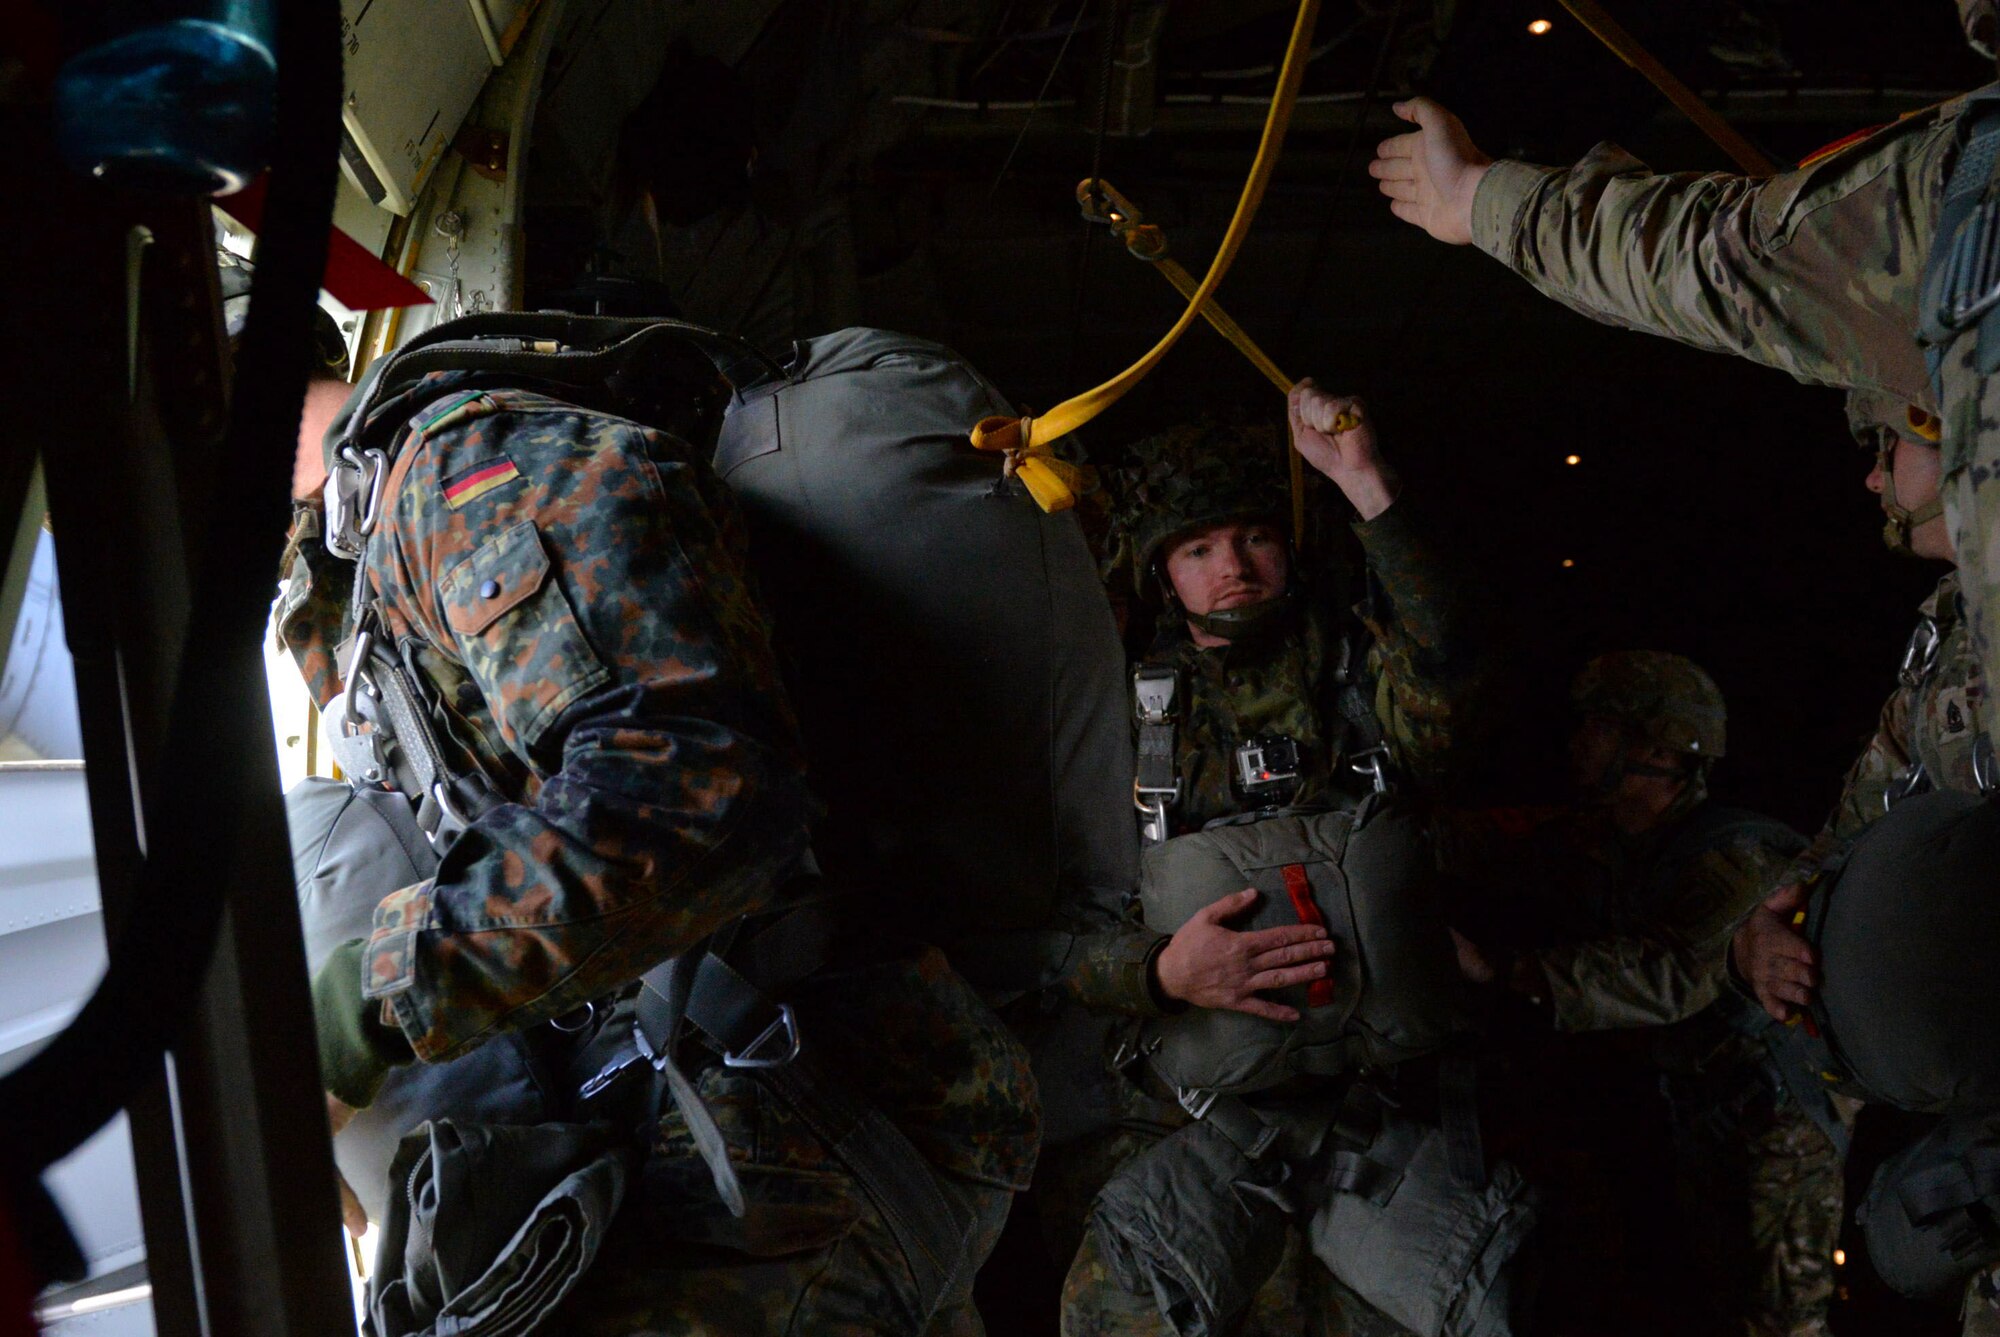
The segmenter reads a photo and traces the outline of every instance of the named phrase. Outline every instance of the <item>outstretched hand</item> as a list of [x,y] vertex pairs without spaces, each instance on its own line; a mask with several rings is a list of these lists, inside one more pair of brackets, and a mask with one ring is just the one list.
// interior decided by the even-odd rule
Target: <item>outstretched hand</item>
[[1459,118],[1432,99],[1419,97],[1394,104],[1394,114],[1417,125],[1419,130],[1382,141],[1369,170],[1397,217],[1423,228],[1436,239],[1460,246],[1472,242],[1472,205],[1477,189],[1492,161],[1474,145]]
[[1323,926],[1291,925],[1255,931],[1232,931],[1224,922],[1251,909],[1261,893],[1247,887],[1202,909],[1178,930],[1156,959],[1158,985],[1167,997],[1202,1008],[1235,1010],[1282,1023],[1299,1020],[1298,1010],[1257,996],[1262,992],[1323,978],[1329,969],[1325,961],[1336,949]]
[[1751,987],[1761,1005],[1777,1021],[1788,1021],[1812,1001],[1812,991],[1820,985],[1816,952],[1793,924],[1794,916],[1806,906],[1809,897],[1805,888],[1794,882],[1780,887],[1748,917],[1732,937],[1731,950],[1736,970]]

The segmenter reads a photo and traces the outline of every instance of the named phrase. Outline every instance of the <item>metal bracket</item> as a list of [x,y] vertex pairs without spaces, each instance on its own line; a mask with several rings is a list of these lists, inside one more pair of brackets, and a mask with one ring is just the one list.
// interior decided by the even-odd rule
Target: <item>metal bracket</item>
[[[781,1067],[795,1060],[802,1050],[802,1042],[793,1008],[788,1004],[779,1004],[777,1018],[741,1051],[724,1052],[722,1062],[729,1068],[754,1070]],[[775,1037],[784,1036],[786,1050],[781,1056],[771,1057],[759,1056],[761,1052]]]

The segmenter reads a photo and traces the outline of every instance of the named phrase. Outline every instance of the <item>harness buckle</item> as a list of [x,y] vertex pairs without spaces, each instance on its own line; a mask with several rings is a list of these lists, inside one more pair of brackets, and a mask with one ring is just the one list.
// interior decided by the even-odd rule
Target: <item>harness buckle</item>
[[1176,1089],[1176,1098],[1183,1110],[1193,1119],[1200,1120],[1206,1116],[1217,1098],[1217,1092],[1208,1089],[1182,1087]]
[[1349,760],[1350,769],[1357,774],[1369,777],[1374,793],[1385,795],[1391,792],[1393,787],[1390,781],[1385,763],[1389,760],[1389,751],[1386,744],[1378,744],[1352,756]]
[[1926,615],[1918,621],[1906,646],[1898,673],[1900,684],[1911,691],[1922,687],[1935,673],[1941,649],[1942,637],[1936,618]]
[[[777,1004],[779,1014],[766,1029],[740,1051],[725,1051],[722,1056],[722,1063],[729,1068],[754,1070],[781,1067],[795,1060],[802,1051],[802,1040],[791,1004]],[[780,1056],[761,1056],[759,1052],[777,1036],[784,1036],[785,1052]]]
[[342,447],[332,462],[322,494],[326,516],[324,542],[330,553],[349,561],[359,561],[367,539],[377,525],[388,472],[387,456],[380,448],[359,452],[351,445]]
[[1175,703],[1178,676],[1172,669],[1154,665],[1140,665],[1134,672],[1135,712],[1140,723],[1148,725],[1163,725],[1175,720]]

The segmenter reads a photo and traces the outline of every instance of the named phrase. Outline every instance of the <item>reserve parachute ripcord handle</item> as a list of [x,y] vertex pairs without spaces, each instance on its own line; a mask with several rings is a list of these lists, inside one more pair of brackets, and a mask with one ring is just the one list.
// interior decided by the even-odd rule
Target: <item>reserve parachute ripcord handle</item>
[[[1171,256],[1163,229],[1142,221],[1143,216],[1128,198],[1101,179],[1080,181],[1076,195],[1086,220],[1107,225],[1135,258],[1148,262],[1186,298],[1193,299],[1198,289],[1193,276]],[[1296,385],[1213,297],[1201,309],[1202,316],[1280,391],[1288,396]],[[1305,533],[1305,491],[1302,458],[1294,447],[1288,452],[1294,540],[1303,544]],[[1342,410],[1328,429],[1335,434],[1353,430],[1362,421],[1358,414]]]
[[1320,0],[1301,0],[1253,164],[1231,221],[1209,269],[1176,323],[1152,349],[1116,377],[1059,404],[1042,416],[988,417],[973,427],[970,436],[975,448],[1005,454],[1008,469],[1019,476],[1043,511],[1061,511],[1074,505],[1077,470],[1051,455],[1051,443],[1087,424],[1136,386],[1163,359],[1206,306],[1232,264],[1253,220],[1278,159],[1307,61]]

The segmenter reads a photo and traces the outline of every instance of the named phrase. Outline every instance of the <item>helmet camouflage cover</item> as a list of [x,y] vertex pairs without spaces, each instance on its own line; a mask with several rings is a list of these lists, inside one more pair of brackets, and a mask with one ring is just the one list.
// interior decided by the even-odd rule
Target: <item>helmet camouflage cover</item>
[[1692,756],[1710,758],[1726,754],[1726,707],[1716,682],[1694,662],[1680,655],[1654,651],[1621,651],[1598,656],[1585,666],[1572,687],[1571,700],[1579,714],[1606,717],[1627,725],[1649,744]]
[[1112,524],[1130,555],[1135,579],[1142,583],[1171,538],[1208,525],[1255,518],[1283,519],[1289,509],[1283,438],[1275,425],[1225,424],[1210,420],[1175,427],[1135,442],[1115,477],[1118,498]]

